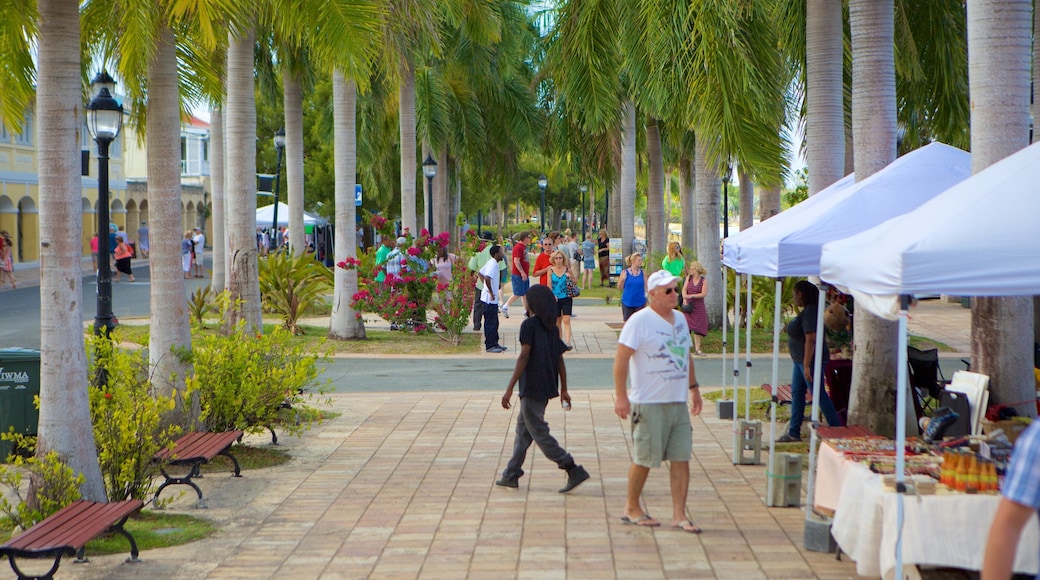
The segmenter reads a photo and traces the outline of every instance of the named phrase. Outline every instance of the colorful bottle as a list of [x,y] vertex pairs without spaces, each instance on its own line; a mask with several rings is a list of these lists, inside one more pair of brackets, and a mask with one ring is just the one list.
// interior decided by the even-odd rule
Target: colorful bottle
[[957,466],[955,473],[954,485],[953,487],[958,491],[964,492],[966,488],[967,470],[968,467],[967,462],[967,456],[962,453],[958,453]]
[[978,493],[980,484],[980,474],[978,461],[975,455],[973,453],[970,458],[969,463],[965,486],[965,492],[969,494]]

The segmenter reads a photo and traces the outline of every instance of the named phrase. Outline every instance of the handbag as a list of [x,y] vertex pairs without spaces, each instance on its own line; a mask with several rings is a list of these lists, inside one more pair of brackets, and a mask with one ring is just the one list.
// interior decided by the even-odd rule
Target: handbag
[[567,296],[572,298],[580,296],[580,290],[573,282],[570,277],[566,277],[566,292]]
[[[685,313],[692,313],[693,309],[693,305],[692,301],[684,301],[681,306],[681,311]],[[688,283],[689,280],[689,276],[685,282]],[[680,295],[681,297],[681,292]]]

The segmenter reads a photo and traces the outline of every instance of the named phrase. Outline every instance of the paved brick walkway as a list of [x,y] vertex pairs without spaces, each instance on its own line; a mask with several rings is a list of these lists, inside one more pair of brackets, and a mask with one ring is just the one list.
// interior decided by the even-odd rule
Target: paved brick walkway
[[[606,390],[574,393],[574,409],[567,413],[552,405],[546,415],[561,443],[591,472],[592,478],[567,496],[556,493],[565,476],[537,450],[531,450],[519,490],[499,488],[493,484],[508,457],[516,412],[500,409],[497,393],[467,393],[336,395],[333,408],[343,415],[299,438],[282,439],[294,459],[286,465],[246,473],[240,480],[213,474],[201,481],[210,509],[195,510],[193,494],[180,496],[168,510],[213,518],[221,528],[213,538],[196,544],[144,552],[140,564],[124,564],[125,555],[96,557],[87,565],[64,565],[60,576],[71,578],[466,578],[854,578],[854,563],[801,549],[804,512],[797,508],[765,508],[765,466],[733,466],[730,459],[731,423],[715,419],[711,407],[696,421],[689,512],[705,530],[699,537],[664,527],[653,529],[624,525],[618,519],[623,505],[630,446],[627,424],[613,414],[613,395]],[[671,510],[666,467],[651,472],[644,495],[648,511],[667,521]],[[257,436],[255,444],[266,444],[270,438]]]

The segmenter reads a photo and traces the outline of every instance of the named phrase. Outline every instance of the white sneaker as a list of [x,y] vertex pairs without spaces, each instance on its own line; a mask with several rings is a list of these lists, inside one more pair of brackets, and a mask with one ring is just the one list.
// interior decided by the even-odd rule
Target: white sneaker
[[508,319],[509,317],[508,306],[506,305],[500,305],[499,309],[503,316]]

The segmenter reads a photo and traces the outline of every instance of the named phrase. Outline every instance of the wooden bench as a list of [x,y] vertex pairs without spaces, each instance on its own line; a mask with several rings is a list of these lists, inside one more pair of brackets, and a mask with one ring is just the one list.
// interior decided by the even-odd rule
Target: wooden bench
[[[20,579],[35,578],[52,578],[64,556],[77,556],[76,562],[85,562],[85,543],[107,531],[120,533],[128,539],[132,552],[128,562],[138,562],[138,548],[134,539],[123,527],[128,518],[143,507],[144,503],[140,500],[129,500],[107,503],[80,500],[76,501],[48,517],[20,535],[0,546],[0,557],[7,556],[12,568]],[[49,571],[41,575],[26,574],[16,564],[16,558],[35,559],[53,558],[54,562]]]
[[[231,445],[243,435],[242,430],[233,430],[219,433],[205,432],[191,432],[176,440],[172,449],[164,449],[154,455],[153,460],[160,464],[160,471],[166,479],[155,492],[153,501],[157,500],[162,490],[168,486],[178,484],[188,485],[195,489],[200,507],[205,507],[202,490],[191,480],[203,477],[199,469],[218,455],[227,456],[234,464],[234,477],[241,477],[239,462],[230,452]],[[187,475],[179,477],[171,476],[166,470],[167,466],[188,467]]]
[[[781,405],[786,404],[790,404],[792,401],[790,384],[784,384],[778,386],[775,398],[775,402]],[[768,384],[762,384],[761,389],[769,394],[772,400],[773,395],[772,390],[772,386]],[[812,403],[812,391],[807,389],[805,397],[806,403]]]

